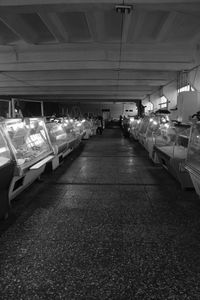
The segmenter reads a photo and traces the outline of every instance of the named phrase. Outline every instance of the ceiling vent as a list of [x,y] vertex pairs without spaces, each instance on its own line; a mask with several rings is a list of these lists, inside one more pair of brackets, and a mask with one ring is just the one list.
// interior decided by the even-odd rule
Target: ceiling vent
[[117,5],[116,4],[115,9],[117,13],[126,14],[131,14],[129,13],[133,10],[133,6],[131,5]]

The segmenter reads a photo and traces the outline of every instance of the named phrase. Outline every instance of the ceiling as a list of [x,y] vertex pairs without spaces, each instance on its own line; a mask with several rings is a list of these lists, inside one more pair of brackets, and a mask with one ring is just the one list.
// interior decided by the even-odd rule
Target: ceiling
[[[107,102],[107,101],[126,102],[136,99],[142,99],[169,82],[176,79],[178,71],[191,69],[200,63],[200,1],[186,0],[137,0],[133,1],[125,0],[65,0],[0,0],[0,96],[16,96],[25,98],[45,100]],[[115,12],[115,5],[124,3],[133,7],[131,14],[123,14]]]

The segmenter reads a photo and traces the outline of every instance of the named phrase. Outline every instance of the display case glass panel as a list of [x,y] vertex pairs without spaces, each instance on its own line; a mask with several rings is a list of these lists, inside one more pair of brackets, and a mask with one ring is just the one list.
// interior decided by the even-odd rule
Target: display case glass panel
[[49,142],[44,121],[41,119],[35,118],[30,119],[24,119],[26,120],[18,119],[9,119],[5,121],[5,126],[6,132],[10,142],[18,166],[23,169],[27,168],[34,164],[45,157],[52,152],[51,146]]
[[167,122],[169,123],[161,123],[157,131],[154,133],[155,137],[155,144],[156,148],[157,148],[166,154],[171,157],[173,157],[173,152],[176,139],[176,130],[175,125],[171,122]]
[[131,131],[132,134],[135,139],[138,139],[139,131],[141,120],[142,119],[137,119],[135,123],[134,122],[134,126],[132,126]]
[[146,140],[149,141],[153,141],[155,144],[155,135],[159,135],[160,134],[159,129],[160,131],[160,126],[165,125],[164,128],[169,126],[164,124],[169,124],[169,119],[167,115],[158,115],[160,114],[153,116],[149,119],[149,122],[146,133]]
[[139,128],[139,134],[145,134],[147,130],[150,119],[150,117],[149,116],[145,116],[141,121]]
[[199,173],[200,173],[200,122],[197,122],[197,123],[193,125],[191,132],[190,141],[189,141],[187,157],[187,164],[189,165],[195,170]]
[[11,117],[10,116],[10,101],[2,100],[0,98],[0,117],[7,118]]
[[187,156],[188,145],[190,133],[190,126],[188,125],[177,124],[176,126],[175,124],[176,134],[176,139],[174,145],[173,154],[173,158],[183,160],[185,160]]
[[77,132],[76,134],[74,127],[74,122],[76,122],[72,119],[65,118],[61,118],[59,119],[62,124],[64,129],[67,134],[67,141],[70,142],[73,140],[75,140],[77,136]]
[[49,135],[51,142],[53,146],[57,146],[58,148],[58,149],[67,143],[67,134],[62,124],[55,122],[47,122],[46,125]]
[[0,168],[11,162],[11,154],[5,138],[3,132],[2,128],[0,128]]
[[84,130],[84,127],[82,122],[75,120],[74,121],[72,124],[73,124],[73,130],[75,134],[76,137],[80,136],[82,131]]

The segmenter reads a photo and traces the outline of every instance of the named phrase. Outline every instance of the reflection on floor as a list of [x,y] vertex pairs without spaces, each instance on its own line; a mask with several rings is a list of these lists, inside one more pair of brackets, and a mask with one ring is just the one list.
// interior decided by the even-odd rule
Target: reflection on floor
[[168,173],[158,166],[154,166],[141,146],[136,142],[132,143],[122,137],[119,129],[106,129],[102,136],[93,137],[80,151],[72,155],[52,174],[45,176],[44,181],[33,185],[15,201],[12,214],[8,221],[0,223],[0,264],[1,268],[0,283],[0,299],[64,299],[68,300],[77,299],[143,299],[200,299],[200,201],[193,191],[181,191],[180,187]]

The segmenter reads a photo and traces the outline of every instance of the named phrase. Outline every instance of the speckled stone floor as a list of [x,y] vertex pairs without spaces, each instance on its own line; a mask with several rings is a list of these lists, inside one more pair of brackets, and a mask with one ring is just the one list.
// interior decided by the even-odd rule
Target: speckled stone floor
[[11,215],[6,222],[0,222],[0,299],[6,300],[19,299],[63,299],[67,300],[80,299],[111,299],[116,300],[141,299],[170,300],[200,299],[200,201],[193,191],[182,191],[174,179],[161,168],[153,165],[144,149],[136,142],[131,142],[123,138],[119,129],[106,129],[102,136],[94,137],[90,140],[66,160],[63,165],[54,172],[43,177],[43,182],[36,182],[14,201]]

